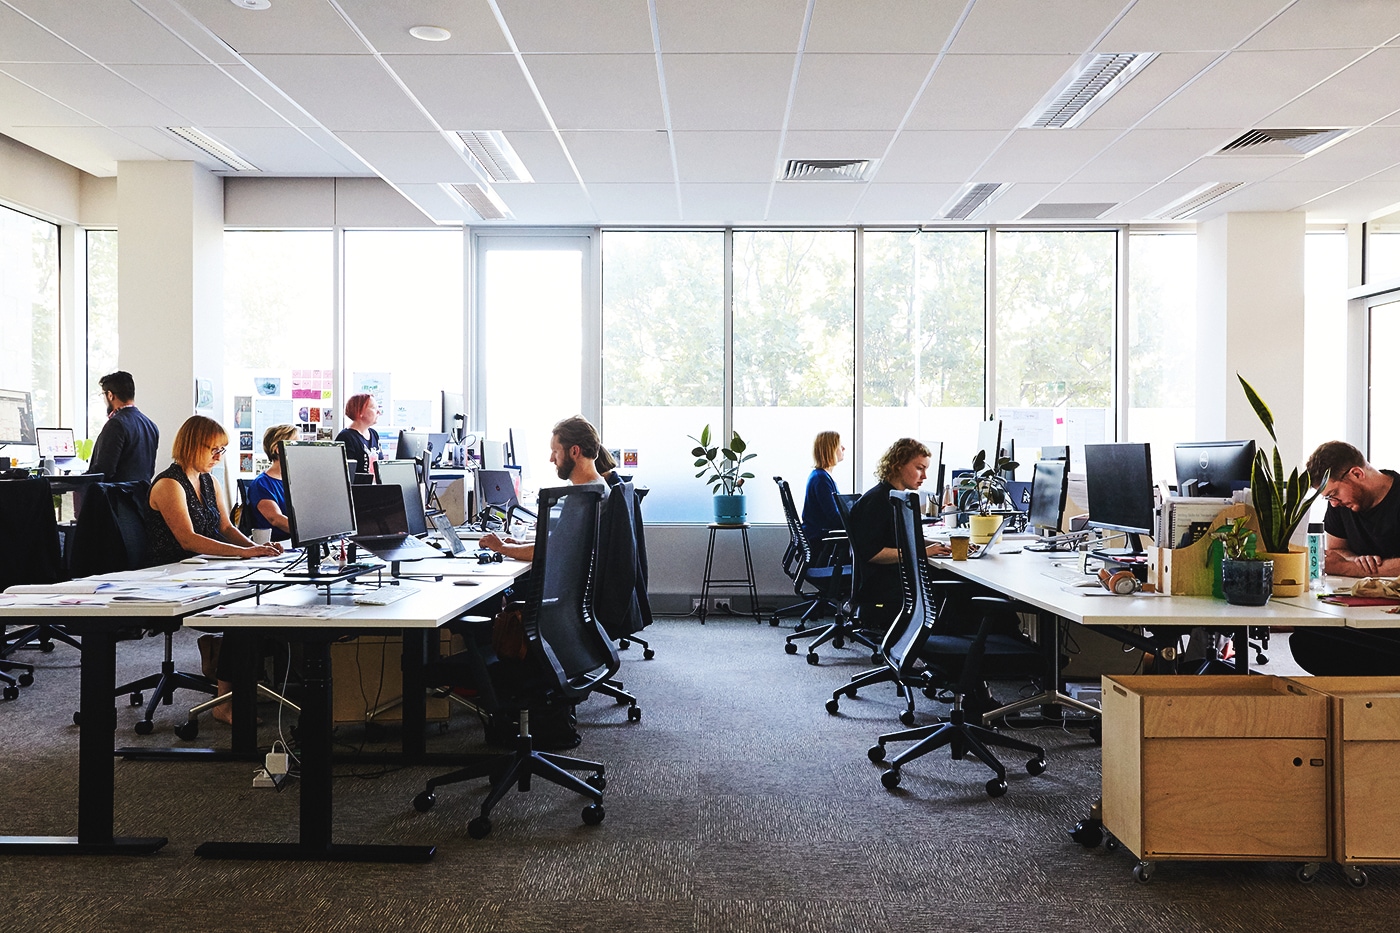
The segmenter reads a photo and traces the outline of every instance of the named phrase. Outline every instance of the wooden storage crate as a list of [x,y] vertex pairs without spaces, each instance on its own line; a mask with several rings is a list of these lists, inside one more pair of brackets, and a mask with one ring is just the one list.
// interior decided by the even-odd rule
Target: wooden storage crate
[[[1330,747],[1330,769],[1332,784],[1332,860],[1342,863],[1400,863],[1400,752],[1400,677],[1299,677],[1293,681],[1329,697]],[[1365,883],[1363,875],[1353,879]]]
[[1161,859],[1252,859],[1315,862],[1328,858],[1327,754],[1327,698],[1282,677],[1103,676],[1103,826],[1143,862]]
[[[333,643],[330,647],[333,688],[333,720],[336,724],[359,723],[370,721],[385,723],[402,721],[402,705],[389,705],[402,698],[402,639],[398,636],[364,635],[349,641]],[[448,699],[430,696],[427,701],[426,718],[431,721],[445,720],[449,717]],[[452,635],[444,629],[441,633],[440,650],[443,655],[450,654]],[[369,715],[377,708],[381,710],[376,716]]]

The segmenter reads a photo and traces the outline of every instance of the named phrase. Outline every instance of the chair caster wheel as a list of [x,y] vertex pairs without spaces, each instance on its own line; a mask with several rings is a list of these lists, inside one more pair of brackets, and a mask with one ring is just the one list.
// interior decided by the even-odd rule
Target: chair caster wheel
[[618,640],[618,650],[627,650],[630,646],[631,642],[627,638],[623,638]]
[[197,719],[191,719],[175,726],[174,731],[178,738],[185,740],[192,740],[198,737],[199,731],[199,724]]
[[1255,661],[1256,665],[1260,666],[1264,665],[1268,663],[1268,657],[1262,653],[1257,655]]
[[139,720],[134,727],[134,731],[139,735],[147,735],[152,733],[154,726],[153,721],[149,720]]
[[1046,770],[1047,762],[1043,755],[1028,761],[1025,766],[1027,773],[1032,776],[1037,776],[1041,774]]
[[1367,873],[1359,867],[1354,865],[1343,865],[1343,871],[1349,885],[1355,888],[1363,888],[1367,886],[1369,879]]
[[132,692],[129,697],[129,705],[134,707],[143,705],[143,695],[139,692]]
[[646,648],[643,653],[644,659],[649,660],[653,659],[655,657],[655,653],[654,649]]
[[41,641],[38,647],[42,653],[49,653],[53,651],[55,647],[52,641]]
[[599,791],[605,790],[607,784],[606,777],[602,774],[594,774],[586,778],[586,783],[591,787]]
[[81,712],[75,712],[72,717],[74,726],[81,726]]
[[1074,842],[1086,848],[1096,848],[1103,840],[1104,835],[1100,821],[1093,818],[1085,818],[1077,823],[1069,834]]
[[780,623],[779,617],[775,615],[769,618],[769,623],[771,627],[778,627]]
[[601,824],[605,816],[605,810],[601,804],[593,804],[583,809],[582,814],[583,821],[586,825],[595,826]]
[[633,722],[639,722],[642,717],[642,712],[640,707],[634,706],[628,707],[627,716],[628,721]]
[[1300,883],[1307,884],[1314,881],[1320,869],[1320,864],[1315,862],[1302,864],[1298,867],[1295,873],[1296,878]]
[[1088,733],[1093,742],[1097,745],[1102,746],[1102,727],[1101,722],[1097,721],[1089,725]]
[[839,711],[839,703],[837,699],[834,698],[827,701],[825,705],[826,710],[829,714],[836,715]]
[[993,778],[986,783],[985,788],[989,797],[996,798],[1003,796],[1007,791],[1008,787],[1007,782],[1001,778]]
[[809,652],[806,656],[806,660],[809,665],[818,665],[819,661],[819,656],[814,652]]
[[870,662],[877,665],[883,662],[883,656],[877,651],[870,654]]
[[1120,846],[1119,842],[1111,833],[1106,835],[1104,845],[1107,851],[1117,851]]
[[18,698],[19,694],[19,688],[12,685],[5,685],[3,692],[3,696],[5,700],[14,700]]
[[1150,882],[1153,872],[1153,863],[1149,861],[1140,861],[1132,870],[1133,876],[1138,883],[1146,884]]
[[18,687],[26,687],[30,686],[35,682],[32,673],[25,672],[20,674],[17,679]]
[[832,641],[833,648],[840,649],[844,648],[844,639],[838,638],[834,638]]
[[479,817],[470,821],[467,828],[469,836],[474,839],[481,839],[486,837],[490,833],[492,826],[491,821],[485,817]]
[[887,789],[891,790],[895,789],[899,786],[901,777],[898,768],[892,768],[883,772],[881,776],[881,783]]
[[883,761],[886,756],[886,749],[884,745],[877,744],[868,749],[867,754],[870,761],[877,763]]
[[[428,791],[424,791],[415,796],[413,800],[413,805],[416,811],[423,813],[428,812],[433,806],[435,802],[435,794]],[[489,832],[489,821],[486,828]]]
[[796,655],[798,650],[797,645],[791,642],[786,642],[784,648],[785,652],[790,655]]
[[907,727],[913,727],[916,721],[913,712],[906,709],[899,714],[899,720],[901,724]]

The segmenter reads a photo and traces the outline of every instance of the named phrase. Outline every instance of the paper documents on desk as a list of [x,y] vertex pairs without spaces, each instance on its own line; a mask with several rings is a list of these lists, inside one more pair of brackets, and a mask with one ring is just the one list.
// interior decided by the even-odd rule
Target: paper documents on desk
[[[37,597],[88,596],[99,597],[99,601],[133,601],[181,604],[195,601],[220,593],[219,587],[193,587],[177,585],[155,585],[131,582],[117,582],[94,580],[80,580],[48,584],[24,584],[12,586],[5,591],[5,596],[32,596]],[[30,601],[26,600],[25,604],[37,604],[50,600]]]
[[237,603],[218,607],[200,614],[200,617],[243,616],[271,616],[314,619],[323,619],[340,617],[356,611],[357,607],[353,606],[323,605],[301,606],[283,606],[268,604]]

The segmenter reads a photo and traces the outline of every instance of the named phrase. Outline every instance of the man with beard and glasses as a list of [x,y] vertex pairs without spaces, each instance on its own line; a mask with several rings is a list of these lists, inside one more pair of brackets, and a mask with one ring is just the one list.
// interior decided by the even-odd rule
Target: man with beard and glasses
[[[606,496],[609,487],[598,473],[595,462],[601,445],[597,431],[589,421],[580,414],[560,421],[553,427],[550,443],[550,461],[555,467],[558,478],[574,485],[595,485]],[[506,557],[523,561],[532,561],[534,553],[534,544],[489,532],[480,539],[480,547],[500,553]]]
[[137,409],[134,400],[134,379],[128,372],[118,371],[101,377],[99,381],[107,405],[108,419],[95,442],[87,473],[103,474],[106,482],[150,481],[154,473],[154,467],[159,441],[159,431],[155,424]]

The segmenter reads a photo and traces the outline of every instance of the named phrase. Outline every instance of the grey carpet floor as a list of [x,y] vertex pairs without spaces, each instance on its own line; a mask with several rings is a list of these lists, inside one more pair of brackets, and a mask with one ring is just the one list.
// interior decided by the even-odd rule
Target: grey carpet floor
[[[985,796],[983,766],[936,755],[907,766],[900,789],[886,792],[865,752],[877,734],[896,729],[900,703],[889,686],[871,688],[830,716],[822,703],[869,659],[851,650],[825,650],[819,667],[782,652],[780,631],[744,620],[661,619],[646,633],[658,657],[646,662],[635,648],[624,653],[623,679],[642,700],[644,719],[632,725],[613,701],[597,697],[579,707],[583,755],[608,764],[607,819],[597,828],[581,824],[582,800],[539,781],[528,795],[513,793],[495,810],[493,834],[476,842],[465,831],[484,794],[482,785],[446,787],[429,813],[416,813],[411,798],[439,768],[336,767],[336,842],[435,843],[438,855],[426,866],[210,862],[194,857],[195,846],[209,839],[293,840],[296,834],[297,788],[253,789],[250,764],[115,762],[118,834],[169,836],[167,847],[148,857],[0,857],[0,929],[8,931],[314,930],[319,931],[634,931],[728,933],[1080,930],[1088,931],[1395,930],[1400,914],[1400,872],[1373,867],[1369,888],[1353,890],[1332,865],[1310,886],[1295,881],[1292,864],[1179,862],[1161,864],[1151,884],[1135,884],[1128,852],[1081,848],[1066,835],[1099,792],[1099,751],[1082,731],[1043,727],[1025,732],[1047,748],[1050,769],[1038,778],[1026,775],[1021,756],[1006,755],[1011,791],[999,800]],[[35,683],[16,701],[0,703],[0,834],[70,834],[75,832],[77,655],[63,645],[51,654],[23,653],[39,665]],[[138,712],[118,706],[118,743],[183,744],[170,732],[183,707],[161,708],[154,735],[138,738],[130,732]],[[479,749],[482,729],[470,714],[458,714],[429,740],[433,750]],[[160,641],[121,644],[118,676],[137,676],[158,667]],[[337,741],[346,747],[396,740],[393,729],[338,728]],[[186,665],[197,664],[192,635],[180,634],[176,656]],[[226,727],[206,725],[199,742],[227,742]],[[277,712],[268,705],[262,739],[273,739]],[[1230,806],[1229,782],[1222,776],[1219,805]],[[925,720],[940,707],[919,698]],[[1281,643],[1270,654],[1288,659]]]

